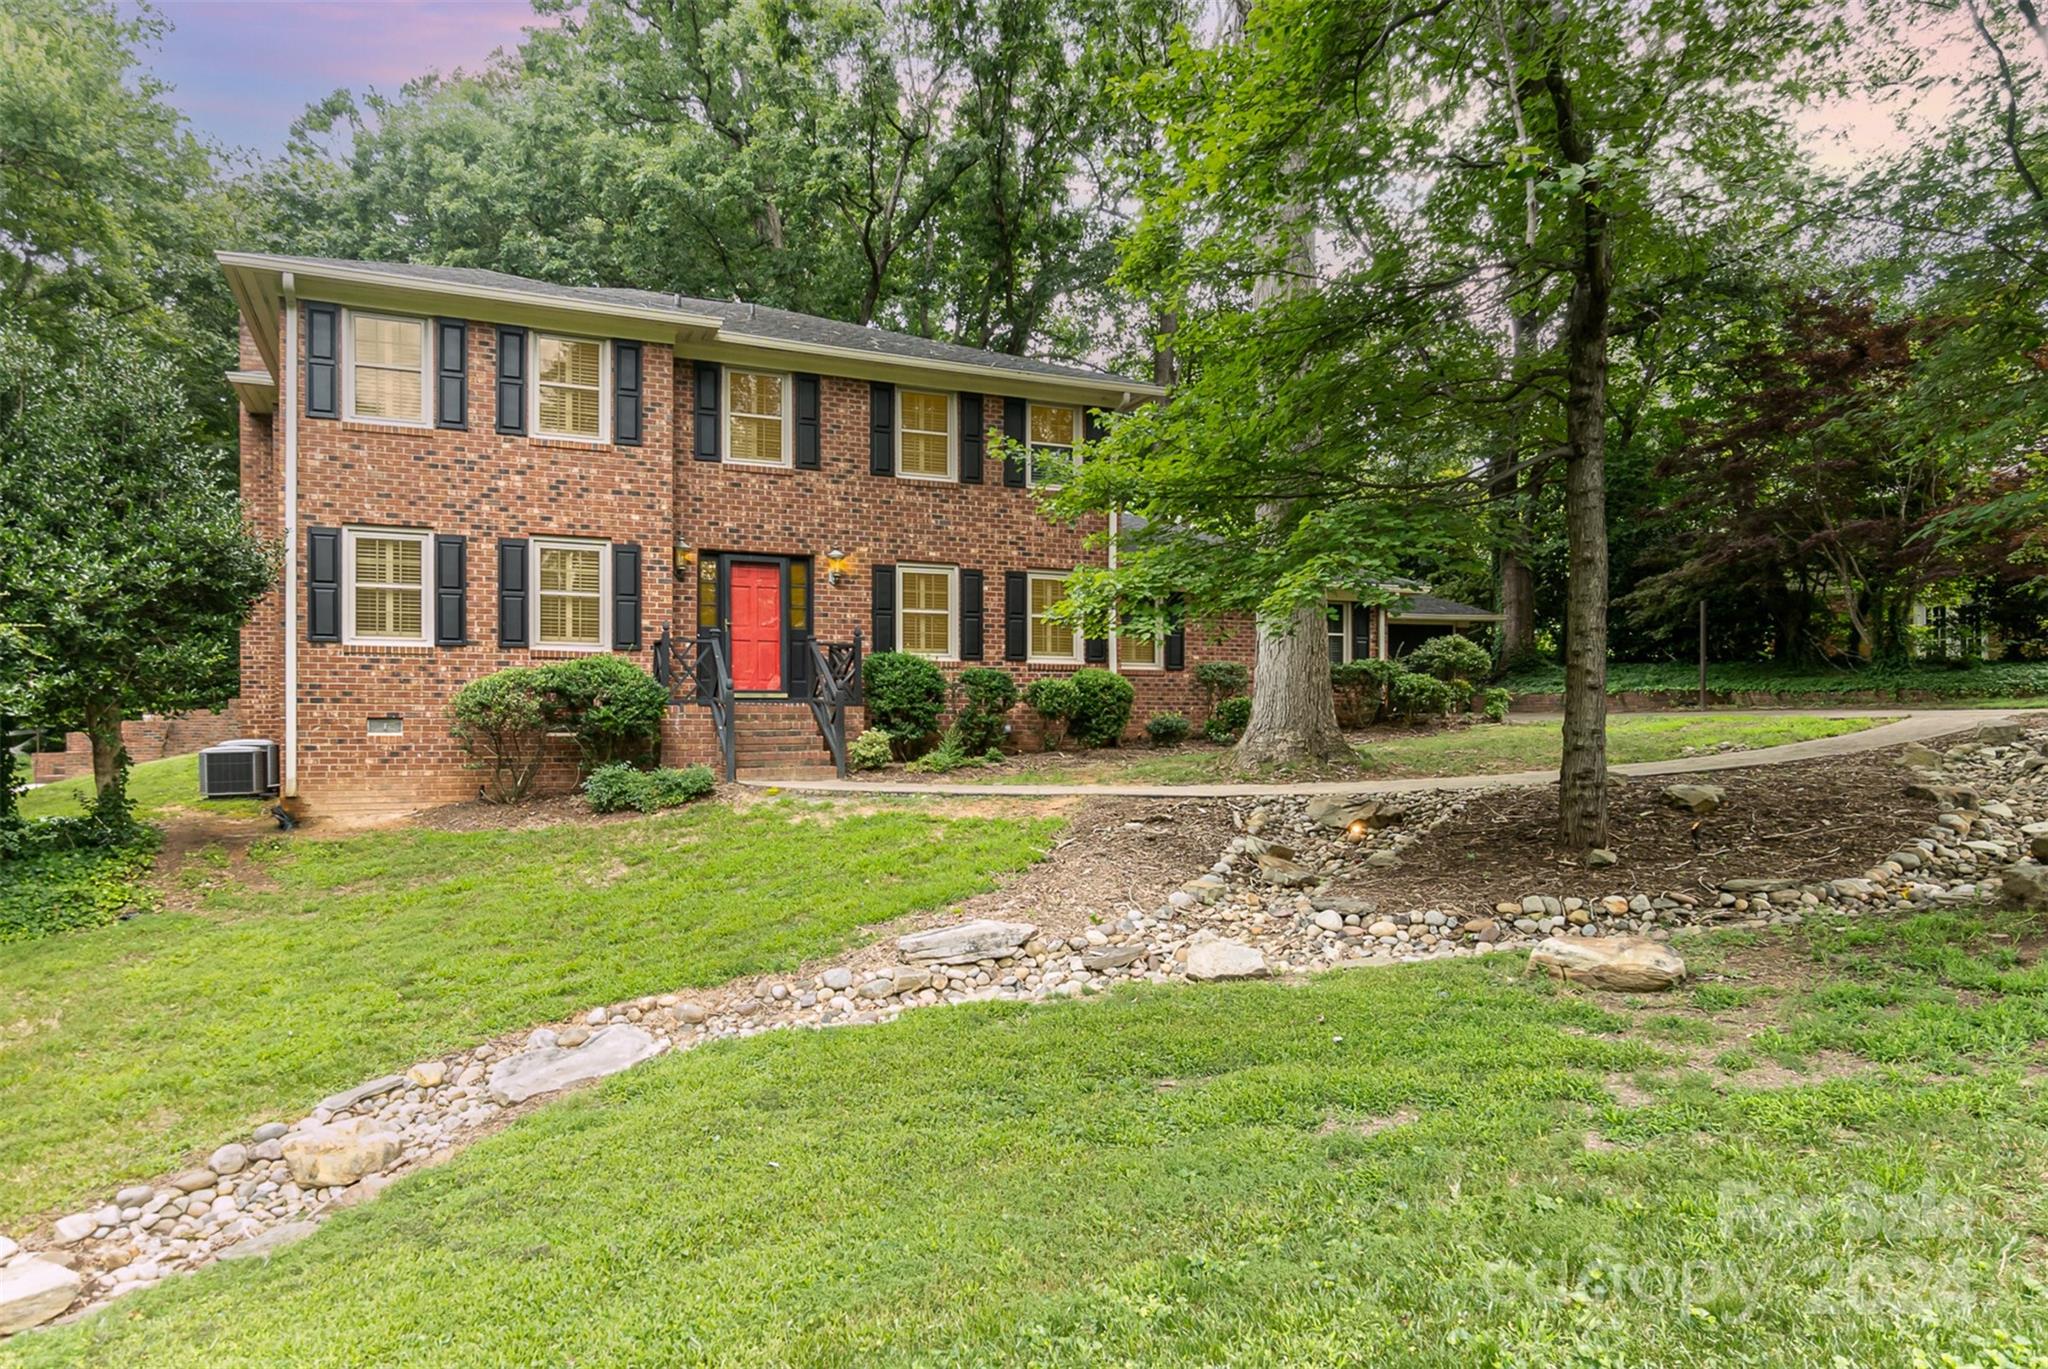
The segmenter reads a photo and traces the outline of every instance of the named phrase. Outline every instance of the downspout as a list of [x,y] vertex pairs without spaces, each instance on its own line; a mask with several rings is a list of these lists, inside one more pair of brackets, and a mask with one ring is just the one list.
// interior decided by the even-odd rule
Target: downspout
[[[1108,515],[1108,534],[1107,567],[1113,573],[1117,566],[1117,537],[1120,525],[1118,509],[1112,508]],[[1110,671],[1120,673],[1120,654],[1121,634],[1113,627],[1109,638],[1108,667]]]
[[297,508],[299,404],[299,315],[294,274],[288,271],[281,276],[285,314],[285,348],[282,405],[285,415],[283,516],[284,564],[283,605],[284,657],[284,732],[281,795],[284,799],[297,797],[298,709],[297,554],[298,545]]

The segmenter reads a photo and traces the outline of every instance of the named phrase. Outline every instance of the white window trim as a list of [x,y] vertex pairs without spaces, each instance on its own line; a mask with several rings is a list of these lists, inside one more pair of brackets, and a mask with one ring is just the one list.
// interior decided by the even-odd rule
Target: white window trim
[[1079,462],[1078,448],[1081,442],[1083,427],[1083,406],[1077,405],[1039,404],[1034,402],[1027,404],[1025,428],[1025,475],[1027,488],[1058,489],[1059,485],[1041,481],[1036,474],[1035,452],[1039,447],[1030,437],[1033,428],[1032,418],[1038,408],[1069,410],[1073,417],[1072,440],[1064,450],[1071,470],[1077,470]]
[[[407,428],[433,428],[435,421],[434,409],[433,340],[428,319],[364,310],[344,309],[341,317],[342,389],[342,411],[345,421],[362,424]],[[421,416],[417,419],[362,415],[355,412],[357,358],[353,324],[357,318],[416,325],[420,331]]]
[[[957,394],[912,386],[896,388],[896,410],[893,436],[895,471],[898,478],[936,483],[958,483],[960,429]],[[945,400],[947,416],[946,471],[941,475],[904,471],[902,461],[905,431],[903,397],[906,389],[922,394],[938,395]]]
[[906,610],[903,586],[905,572],[946,574],[948,584],[947,649],[943,655],[933,656],[922,653],[913,653],[929,660],[952,662],[959,661],[960,603],[959,576],[958,567],[932,564],[898,563],[895,574],[895,595],[898,649],[903,650],[903,622]]
[[1032,630],[1035,619],[1044,617],[1032,611],[1032,587],[1041,580],[1052,581],[1063,584],[1071,573],[1027,571],[1026,616],[1026,663],[1061,665],[1081,664],[1084,660],[1086,645],[1081,633],[1077,628],[1072,630],[1072,650],[1069,656],[1052,656],[1039,654],[1033,644],[1034,634]]
[[[398,646],[427,646],[432,644],[434,604],[431,589],[433,562],[430,532],[412,529],[394,529],[365,526],[344,528],[342,552],[343,643],[349,645]],[[409,540],[419,543],[421,550],[421,629],[417,635],[409,637],[359,634],[356,630],[356,542],[363,537],[385,540]]]
[[[720,366],[720,420],[722,427],[720,449],[723,462],[746,468],[771,469],[788,469],[794,466],[794,439],[793,374],[744,366]],[[731,378],[736,371],[752,375],[775,376],[781,384],[782,455],[778,462],[739,458],[733,456],[732,423],[736,415],[731,399]],[[769,415],[746,415],[765,418]]]
[[[1164,670],[1164,638],[1138,633],[1112,633],[1112,650],[1115,655],[1119,671],[1130,671],[1148,672]],[[1154,644],[1154,659],[1150,662],[1139,662],[1124,660],[1122,652],[1122,644],[1127,639],[1149,640]]]
[[[607,340],[570,333],[533,330],[530,335],[527,363],[529,376],[526,401],[529,432],[534,438],[551,442],[574,443],[596,446],[609,445],[612,440],[613,348]],[[548,430],[543,428],[540,421],[541,381],[539,360],[540,344],[545,339],[565,342],[596,343],[600,351],[600,372],[597,390],[598,400],[599,430],[597,436]]]
[[[1365,656],[1356,655],[1357,640],[1355,633],[1355,622],[1357,613],[1370,611],[1370,606],[1347,600],[1326,600],[1326,608],[1339,610],[1339,626],[1342,634],[1342,655],[1334,658],[1332,664],[1348,664],[1359,660],[1376,659],[1370,652]],[[1377,629],[1374,640],[1378,640]],[[1385,646],[1381,643],[1382,652]]]
[[[551,537],[533,537],[529,545],[529,640],[534,651],[564,653],[601,653],[611,651],[612,560],[607,542],[591,539]],[[599,632],[597,643],[544,642],[541,633],[540,557],[543,549],[597,550],[599,556],[599,586],[598,590]]]

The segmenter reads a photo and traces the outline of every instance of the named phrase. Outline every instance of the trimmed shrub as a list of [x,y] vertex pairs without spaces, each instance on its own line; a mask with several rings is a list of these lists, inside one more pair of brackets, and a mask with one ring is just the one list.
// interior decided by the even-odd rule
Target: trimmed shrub
[[484,787],[487,799],[499,803],[516,803],[526,798],[543,759],[550,712],[542,669],[514,666],[466,683],[457,691],[451,703],[453,736],[473,758],[472,765],[490,772]]
[[1190,735],[1191,725],[1188,719],[1181,714],[1169,712],[1155,715],[1146,722],[1147,735],[1156,746],[1167,746],[1176,744],[1184,740]]
[[584,794],[595,812],[608,813],[631,809],[646,813],[677,806],[712,793],[715,786],[714,776],[707,766],[695,765],[683,769],[667,768],[650,771],[641,771],[623,762],[613,762],[595,768],[584,782]]
[[1024,692],[1025,702],[1041,717],[1046,744],[1056,749],[1066,733],[1067,727],[1079,705],[1079,697],[1073,681],[1066,677],[1045,677],[1032,682]]
[[1018,701],[1018,692],[1014,679],[1004,670],[992,668],[969,668],[961,672],[955,684],[962,702],[948,735],[964,754],[978,756],[999,748],[1003,737],[1003,721]]
[[847,750],[848,769],[858,771],[878,770],[886,766],[893,758],[891,739],[887,733],[873,727],[862,732],[849,743]]
[[1491,669],[1491,658],[1485,649],[1470,639],[1454,633],[1450,633],[1427,639],[1408,653],[1404,662],[1409,671],[1428,675],[1446,683],[1457,680],[1473,681],[1486,678]]
[[1484,716],[1491,722],[1499,723],[1504,722],[1509,713],[1514,696],[1510,690],[1502,687],[1488,688],[1481,695]]
[[903,652],[878,652],[863,658],[862,679],[868,727],[888,734],[898,755],[907,756],[923,748],[936,729],[946,701],[946,681],[936,665],[922,656]]
[[1410,723],[1419,724],[1448,715],[1460,702],[1469,698],[1470,686],[1443,681],[1428,675],[1411,671],[1395,680],[1391,690],[1394,705],[1398,714]]
[[1216,743],[1232,743],[1241,735],[1248,724],[1253,704],[1249,697],[1225,698],[1217,703],[1214,713],[1203,726],[1203,736]]
[[1202,690],[1208,713],[1213,716],[1221,699],[1244,695],[1249,686],[1249,670],[1243,663],[1218,661],[1198,663],[1193,671],[1197,686]]
[[1115,745],[1130,720],[1135,694],[1134,686],[1121,675],[1104,669],[1083,668],[1071,676],[1077,699],[1070,723],[1073,734],[1084,744],[1094,748]]
[[1340,725],[1347,727],[1368,727],[1388,712],[1388,691],[1393,681],[1408,671],[1398,660],[1373,658],[1354,662],[1333,664],[1331,668],[1332,686]]
[[573,731],[586,771],[617,762],[648,764],[656,758],[668,702],[668,690],[646,671],[624,657],[608,654],[593,654],[538,667],[551,726]]

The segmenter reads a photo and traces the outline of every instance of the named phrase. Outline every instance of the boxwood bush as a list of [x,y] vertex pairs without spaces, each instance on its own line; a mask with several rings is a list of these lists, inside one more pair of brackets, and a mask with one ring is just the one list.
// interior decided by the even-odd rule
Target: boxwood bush
[[668,705],[668,690],[631,660],[613,654],[593,654],[546,665],[538,669],[551,727],[573,731],[586,770],[618,762],[650,764],[658,754],[662,724]]
[[956,681],[961,703],[947,737],[965,755],[980,756],[999,747],[1003,737],[1004,720],[1018,701],[1018,690],[1013,677],[1001,669],[976,667],[963,670]]
[[1148,736],[1156,746],[1169,746],[1185,740],[1191,733],[1191,724],[1185,716],[1178,713],[1169,712],[1155,715],[1148,720],[1145,726]]
[[1209,740],[1219,743],[1232,743],[1241,735],[1248,724],[1252,709],[1252,699],[1240,696],[1221,700],[1216,704],[1214,713],[1204,724],[1203,733]]
[[1470,639],[1454,633],[1447,633],[1424,641],[1407,654],[1403,662],[1409,671],[1432,676],[1442,682],[1483,680],[1491,671],[1491,658],[1484,648]]
[[1075,706],[1070,722],[1071,733],[1088,747],[1114,746],[1130,720],[1135,694],[1133,685],[1122,676],[1104,669],[1085,668],[1075,672],[1071,678],[1075,692]]
[[643,771],[623,762],[613,762],[594,769],[584,782],[584,792],[592,809],[603,814],[633,809],[648,814],[711,794],[716,784],[712,772],[704,765]]
[[878,652],[865,657],[861,666],[867,725],[888,734],[898,755],[908,756],[922,749],[935,730],[945,705],[946,683],[938,667],[925,657],[903,652]]
[[1078,693],[1072,679],[1065,677],[1046,677],[1033,681],[1024,692],[1024,700],[1041,718],[1046,746],[1055,748],[1059,745],[1079,704]]

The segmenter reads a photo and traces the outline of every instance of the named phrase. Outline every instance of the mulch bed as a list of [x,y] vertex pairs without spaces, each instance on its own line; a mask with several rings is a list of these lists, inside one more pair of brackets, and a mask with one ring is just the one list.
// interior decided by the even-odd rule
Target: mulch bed
[[[1668,777],[1613,778],[1610,789],[1610,846],[1622,859],[1612,868],[1589,870],[1559,855],[1553,845],[1558,799],[1554,788],[1504,790],[1477,797],[1459,814],[1404,854],[1400,867],[1361,871],[1347,889],[1390,906],[1488,912],[1495,903],[1533,893],[1582,896],[1682,893],[1708,897],[1722,879],[1746,877],[1810,881],[1855,876],[1926,829],[1938,811],[1934,802],[1904,797],[1905,776],[1890,751],[1842,758]],[[1727,797],[1718,812],[1699,819],[1662,801],[1661,789],[1678,782],[1719,785]]]

